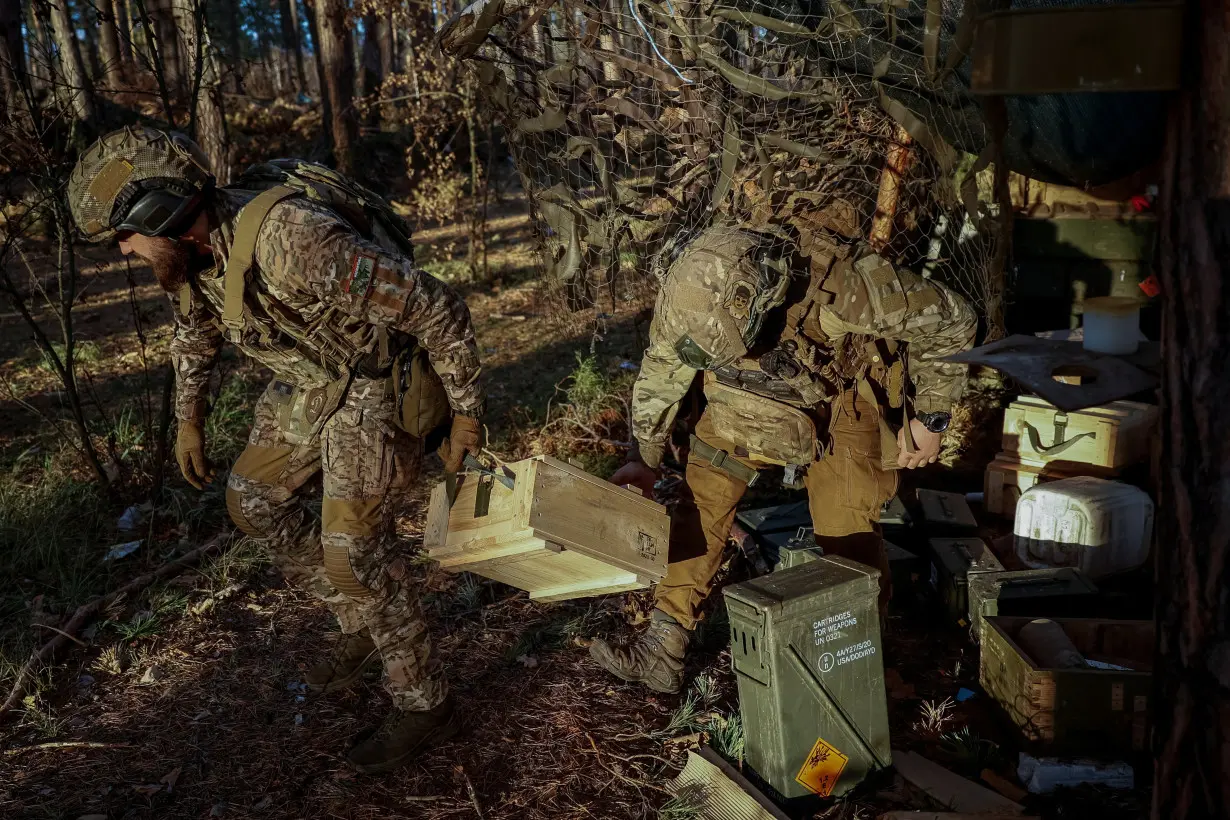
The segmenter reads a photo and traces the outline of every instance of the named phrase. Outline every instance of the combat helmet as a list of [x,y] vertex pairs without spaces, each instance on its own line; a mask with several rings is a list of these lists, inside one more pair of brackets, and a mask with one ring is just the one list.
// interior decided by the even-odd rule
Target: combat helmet
[[68,190],[69,204],[79,230],[86,240],[99,243],[113,238],[118,231],[131,231],[148,236],[173,236],[195,212],[216,181],[204,153],[196,143],[180,133],[134,126],[114,131],[102,137],[81,155],[69,179]]
[[745,355],[754,342],[768,312],[784,303],[790,277],[788,264],[775,238],[729,225],[712,226],[696,237],[671,265],[663,280],[657,319],[659,328],[684,364],[701,371],[721,367]]

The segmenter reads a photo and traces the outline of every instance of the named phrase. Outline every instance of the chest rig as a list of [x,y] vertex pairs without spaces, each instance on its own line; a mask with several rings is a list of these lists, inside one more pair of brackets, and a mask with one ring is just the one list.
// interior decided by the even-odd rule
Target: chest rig
[[852,267],[855,260],[849,245],[816,241],[810,248],[809,283],[804,296],[788,308],[784,327],[772,349],[756,358],[745,358],[714,371],[720,383],[801,408],[812,408],[835,400],[852,387],[862,389],[861,382],[866,382],[876,395],[876,404],[894,409],[903,407],[906,377],[904,348],[899,342],[863,334],[844,333],[836,338],[830,337],[821,326],[821,312],[837,299],[833,284],[850,280],[846,275],[833,275]]

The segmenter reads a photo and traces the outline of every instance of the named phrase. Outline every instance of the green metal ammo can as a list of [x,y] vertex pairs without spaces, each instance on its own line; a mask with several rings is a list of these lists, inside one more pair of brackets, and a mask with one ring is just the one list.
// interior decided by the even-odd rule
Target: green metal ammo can
[[975,577],[980,573],[1005,571],[1003,565],[982,539],[974,537],[969,538],[931,539],[929,543],[934,559],[931,571],[931,582],[942,602],[949,620],[962,626],[966,625],[970,610],[968,591]]
[[892,764],[878,612],[879,571],[837,556],[820,556],[801,565],[723,589],[732,631],[732,664],[737,677],[747,762],[775,789],[788,799],[814,794],[824,797],[846,793],[873,771]]

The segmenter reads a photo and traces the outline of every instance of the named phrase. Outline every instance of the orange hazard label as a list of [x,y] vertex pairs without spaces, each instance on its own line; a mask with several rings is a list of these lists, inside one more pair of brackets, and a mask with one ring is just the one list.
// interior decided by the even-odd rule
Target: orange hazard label
[[850,758],[822,739],[818,739],[795,778],[797,782],[814,793],[822,797],[830,796]]

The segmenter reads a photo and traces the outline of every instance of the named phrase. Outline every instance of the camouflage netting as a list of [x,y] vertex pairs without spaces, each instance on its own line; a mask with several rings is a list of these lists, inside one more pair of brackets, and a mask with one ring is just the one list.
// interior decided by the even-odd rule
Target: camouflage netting
[[986,169],[992,141],[981,107],[961,78],[971,27],[959,0],[890,0],[878,3],[833,0],[561,0],[531,5],[522,0],[481,0],[457,15],[440,35],[444,50],[468,58],[505,123],[518,171],[531,201],[548,273],[585,301],[608,289],[617,297],[621,277],[642,275],[669,260],[674,250],[716,219],[789,234],[806,246],[810,234],[821,228],[850,238],[861,237],[901,264],[954,285],[985,314],[998,306],[995,242],[997,223]]

